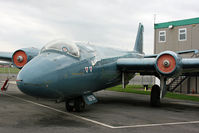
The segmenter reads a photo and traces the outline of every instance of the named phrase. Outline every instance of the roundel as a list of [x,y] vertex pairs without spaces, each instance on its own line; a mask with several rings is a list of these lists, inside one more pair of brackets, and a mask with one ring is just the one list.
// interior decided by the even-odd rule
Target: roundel
[[27,56],[25,52],[21,50],[17,51],[13,54],[13,61],[16,66],[19,67],[19,68],[24,66],[27,62]]
[[157,60],[157,65],[160,72],[165,73],[169,73],[173,72],[176,67],[176,61],[174,57],[172,55],[168,54],[164,54],[160,56]]

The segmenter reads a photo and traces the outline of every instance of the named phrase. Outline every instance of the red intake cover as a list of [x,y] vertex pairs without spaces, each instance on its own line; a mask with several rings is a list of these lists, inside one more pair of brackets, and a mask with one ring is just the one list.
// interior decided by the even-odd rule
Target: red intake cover
[[[23,67],[27,62],[27,56],[25,52],[21,50],[17,51],[16,51],[13,56],[13,60],[14,64],[18,67]],[[18,58],[22,57],[20,61]]]
[[[174,57],[172,55],[168,54],[164,54],[160,56],[157,61],[157,65],[159,70],[164,73],[170,73],[175,69],[176,65],[176,61]],[[167,66],[164,65],[164,62],[167,61],[169,62],[169,65]]]

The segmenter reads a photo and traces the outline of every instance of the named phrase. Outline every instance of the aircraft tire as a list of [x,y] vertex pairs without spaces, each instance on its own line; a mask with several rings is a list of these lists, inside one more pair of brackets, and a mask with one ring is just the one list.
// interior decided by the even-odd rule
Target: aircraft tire
[[159,107],[160,105],[160,87],[157,85],[153,85],[152,87],[150,101],[150,105],[153,107]]
[[77,97],[79,98],[75,99],[75,104],[74,108],[75,106],[75,111],[78,112],[82,112],[85,108],[85,103],[82,97]]
[[74,106],[71,106],[70,104],[70,100],[66,100],[65,105],[65,107],[68,112],[72,112],[74,110]]

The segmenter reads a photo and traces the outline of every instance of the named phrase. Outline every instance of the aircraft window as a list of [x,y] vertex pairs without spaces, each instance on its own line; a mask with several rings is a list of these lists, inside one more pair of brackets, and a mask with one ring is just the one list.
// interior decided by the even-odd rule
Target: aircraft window
[[65,52],[70,55],[77,57],[81,56],[80,55],[79,49],[76,45],[75,43],[66,41],[64,40],[55,40],[57,41],[52,41],[50,42],[45,46],[41,49],[41,53],[48,50],[55,50],[63,52]]

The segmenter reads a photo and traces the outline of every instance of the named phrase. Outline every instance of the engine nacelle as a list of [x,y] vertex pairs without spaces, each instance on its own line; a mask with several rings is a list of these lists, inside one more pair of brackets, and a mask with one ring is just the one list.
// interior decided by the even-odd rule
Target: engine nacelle
[[181,63],[181,59],[182,59],[179,55],[174,52],[170,51],[165,51],[161,53],[157,56],[155,64],[155,67],[157,71],[161,76],[168,77],[176,76],[180,74],[182,69]]
[[12,54],[12,59],[13,65],[14,65],[18,68],[20,69],[24,67],[23,66],[36,56],[39,54],[39,49],[31,47],[32,48],[26,48],[20,49],[14,52],[13,56]]

